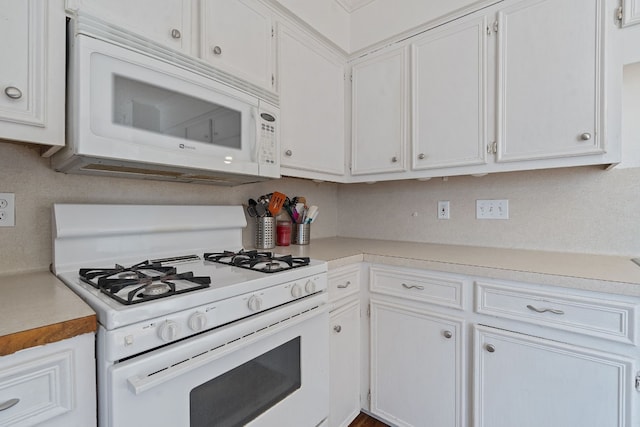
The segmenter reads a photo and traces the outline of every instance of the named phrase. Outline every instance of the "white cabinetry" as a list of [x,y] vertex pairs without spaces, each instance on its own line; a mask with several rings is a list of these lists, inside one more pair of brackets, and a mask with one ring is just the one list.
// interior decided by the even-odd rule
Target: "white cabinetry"
[[279,52],[278,83],[280,95],[281,123],[282,174],[306,178],[326,178],[334,180],[344,175],[345,128],[344,87],[344,60],[330,50],[301,31],[283,24],[279,28]]
[[455,306],[462,303],[462,282],[439,275],[425,274],[372,266],[370,278],[371,304],[371,413],[398,426],[424,426],[426,421],[433,426],[463,426],[466,422],[463,396],[465,368],[464,344],[465,340],[464,321],[421,301],[430,301],[436,305]]
[[347,427],[360,412],[360,340],[361,336],[360,321],[360,303],[359,299],[360,283],[360,266],[356,265],[329,271],[329,295],[332,305],[330,316],[330,396],[329,427]]
[[74,10],[79,10],[114,24],[124,29],[171,48],[187,54],[191,54],[191,38],[192,0],[138,0],[134,1],[124,0],[67,0],[67,9]]
[[551,0],[535,1],[527,0],[511,4],[498,12],[498,96],[497,161],[501,162],[577,156],[604,153],[604,138],[602,134],[603,34],[603,0]]
[[412,64],[413,116],[412,141],[413,145],[411,166],[415,170],[486,163],[487,123],[487,51],[487,16],[474,16],[470,19],[464,18],[442,28],[433,30],[412,42]]
[[94,334],[86,334],[44,346],[31,348],[0,358],[0,426],[33,426],[38,425],[50,427],[88,427],[96,425]]
[[627,26],[635,24],[640,24],[640,0],[622,0],[622,13],[621,22],[622,26]]
[[240,0],[233,1],[223,0],[201,0],[200,23],[201,30],[200,57],[211,64],[232,74],[271,90],[275,89],[275,77],[273,72],[274,44],[274,33],[271,14],[268,8],[256,1]]
[[408,133],[407,127],[409,97],[408,84],[409,73],[407,48],[401,48],[375,55],[353,65],[352,72],[352,160],[351,175],[392,172],[405,171],[405,157]]
[[4,139],[44,144],[54,147],[44,154],[49,156],[64,144],[65,66],[65,21],[63,0],[42,1],[38,0],[0,0],[0,56],[2,60],[0,71],[0,139]]
[[475,331],[475,369],[477,381],[474,392],[476,405],[474,427],[542,427],[629,427],[634,426],[630,419],[632,394],[636,393],[629,385],[637,360],[587,348],[481,326],[476,326]]

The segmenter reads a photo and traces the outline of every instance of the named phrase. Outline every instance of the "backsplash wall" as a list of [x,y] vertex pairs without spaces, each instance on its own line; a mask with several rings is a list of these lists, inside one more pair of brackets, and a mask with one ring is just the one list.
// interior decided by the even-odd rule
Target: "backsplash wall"
[[[0,274],[47,269],[52,261],[51,244],[51,208],[54,203],[140,204],[199,205],[223,205],[246,204],[248,198],[256,198],[263,194],[279,191],[291,196],[305,196],[308,202],[320,206],[320,213],[312,228],[312,238],[336,236],[337,230],[337,185],[289,178],[233,187],[216,186],[75,175],[67,175],[53,171],[49,165],[49,159],[41,158],[36,148],[0,141],[0,192],[16,193],[16,227],[0,228]],[[244,246],[253,246],[253,219],[248,218],[249,225],[243,233]]]
[[[426,182],[400,181],[372,184],[341,185],[338,189],[339,223],[338,232],[340,236],[525,249],[640,256],[640,167],[621,168],[605,171],[599,166],[550,170],[493,174],[478,178],[468,176],[452,177],[447,180],[435,179]],[[475,199],[509,199],[510,220],[475,220]],[[450,200],[450,220],[437,220],[437,204],[439,200]]]

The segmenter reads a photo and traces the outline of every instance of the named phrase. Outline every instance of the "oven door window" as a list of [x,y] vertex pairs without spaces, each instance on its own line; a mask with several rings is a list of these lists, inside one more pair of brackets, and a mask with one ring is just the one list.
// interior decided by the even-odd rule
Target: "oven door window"
[[301,338],[297,337],[280,346],[261,355],[191,390],[190,395],[190,427],[226,427],[243,426],[267,410],[301,387],[301,377],[300,352]]

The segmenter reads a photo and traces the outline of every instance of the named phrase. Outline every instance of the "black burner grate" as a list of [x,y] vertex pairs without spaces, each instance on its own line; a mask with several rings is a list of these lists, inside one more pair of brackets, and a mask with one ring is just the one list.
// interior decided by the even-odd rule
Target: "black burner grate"
[[226,251],[215,253],[205,253],[203,256],[205,260],[209,261],[267,273],[275,273],[309,265],[310,261],[309,257],[294,257],[291,255],[276,255],[270,252],[252,250],[248,251],[241,250],[237,252],[230,251]]

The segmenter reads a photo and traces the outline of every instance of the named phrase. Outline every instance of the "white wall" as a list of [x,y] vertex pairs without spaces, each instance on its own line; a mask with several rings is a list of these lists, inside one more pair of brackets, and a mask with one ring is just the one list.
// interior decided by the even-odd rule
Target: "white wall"
[[[75,175],[67,175],[53,171],[49,166],[49,160],[40,157],[35,148],[0,141],[0,192],[15,193],[16,209],[16,227],[0,228],[0,275],[15,272],[47,269],[52,261],[51,246],[51,208],[53,203],[85,203],[199,205],[205,204],[216,205],[246,204],[248,198],[256,198],[263,194],[279,191],[291,196],[305,196],[309,203],[318,205],[321,211],[312,229],[312,239],[333,236],[337,234],[337,185],[326,183],[321,184],[299,179],[282,179],[228,188],[216,186]],[[254,223],[248,218],[249,225],[243,234],[244,246],[251,246],[254,241]]]

